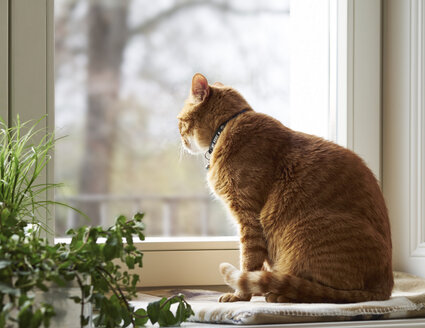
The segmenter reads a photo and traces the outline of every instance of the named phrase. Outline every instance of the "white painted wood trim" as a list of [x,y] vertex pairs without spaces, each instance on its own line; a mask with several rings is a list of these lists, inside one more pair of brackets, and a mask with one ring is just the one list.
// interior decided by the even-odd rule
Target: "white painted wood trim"
[[[47,117],[46,121],[48,133],[55,133],[55,93],[54,84],[55,80],[54,71],[54,0],[46,0],[46,10],[45,14],[46,20],[46,90],[46,113]],[[55,163],[54,150],[51,153],[51,159],[46,168],[46,181],[50,183],[54,181],[54,161]],[[46,199],[54,201],[54,189],[47,190]],[[55,222],[54,219],[47,224],[54,233],[55,230]],[[53,219],[55,216],[55,206],[50,206],[49,210]],[[54,238],[54,235],[48,235],[49,242],[53,242]]]
[[341,145],[353,150],[353,95],[353,50],[353,1],[345,0],[336,0],[337,12],[337,46],[336,44],[337,51],[336,58],[337,62],[336,73],[336,88],[335,93],[337,108],[337,142]]
[[239,238],[235,235],[230,237],[148,237],[142,242],[135,240],[140,250],[145,251],[159,251],[176,250],[180,251],[205,250],[239,250]]
[[[176,286],[205,286],[224,285],[223,280],[218,270],[220,263],[225,262],[231,263],[237,267],[239,266],[239,244],[238,237],[175,237],[171,238],[163,237],[152,237],[148,238],[144,241],[134,240],[136,247],[143,252],[143,268],[135,270],[141,277],[141,287]],[[70,243],[71,238],[55,238],[55,243]],[[104,242],[100,238],[98,242]]]
[[[19,113],[20,121],[37,120],[47,115],[44,125],[48,132],[54,129],[54,86],[53,64],[54,43],[53,37],[54,33],[53,26],[53,0],[34,0],[30,1],[20,0],[9,1],[10,9],[8,18],[10,22],[10,47],[9,52],[10,56],[9,67],[10,74],[9,79],[9,112],[10,116],[9,121],[14,121]],[[38,179],[42,182],[53,181],[53,171],[50,165],[46,173]],[[53,193],[46,193],[46,198],[52,199]],[[50,225],[53,231],[53,222],[45,222]]]
[[423,2],[419,0],[393,0],[384,2],[384,29],[383,70],[383,107],[384,111],[383,120],[383,189],[391,220],[393,245],[393,265],[395,270],[409,272],[425,278],[424,227],[425,223],[424,212],[424,158],[425,154],[423,134],[425,129],[423,96],[424,92],[424,65],[423,50],[424,44],[423,25],[424,13]]
[[213,237],[179,238],[148,238],[144,241],[136,244],[138,248],[143,251],[144,255],[143,261],[144,267],[140,270],[141,282],[141,287],[172,286],[182,286],[223,285],[224,283],[219,271],[219,265],[223,262],[227,262],[239,267],[239,244],[238,237]]
[[[171,250],[176,251],[223,250],[239,250],[239,239],[237,236],[221,237],[212,237],[209,236],[205,237],[148,237],[142,241],[138,238],[134,238],[133,241],[141,251],[167,251]],[[70,244],[72,238],[66,237],[62,237],[60,238],[55,238],[55,243],[61,243]],[[101,243],[105,242],[105,238],[99,238],[97,242]]]
[[338,37],[338,57],[337,81],[338,127],[337,140],[339,144],[345,145],[362,157],[378,179],[381,180],[381,0],[345,0],[338,2]]
[[410,118],[410,172],[409,176],[410,186],[410,208],[409,212],[410,232],[410,255],[413,256],[425,257],[425,203],[424,205],[425,197],[424,191],[425,185],[425,124],[425,105],[424,96],[425,76],[424,65],[425,61],[424,56],[425,37],[424,28],[424,6],[423,1],[417,0],[412,0],[410,11]]
[[219,272],[219,265],[223,262],[228,262],[239,268],[239,250],[228,250],[212,249],[210,250],[160,251],[144,251],[143,262],[143,268],[135,270],[141,277],[141,287],[176,286],[205,286],[224,285],[223,279]]
[[0,116],[6,123],[8,120],[8,109],[9,105],[8,101],[9,93],[9,86],[8,88],[9,80],[9,62],[8,53],[9,49],[8,45],[9,41],[9,19],[8,15],[9,11],[9,0],[0,0]]
[[10,101],[13,120],[18,113],[23,121],[39,118],[46,113],[47,104],[46,89],[47,82],[46,49],[46,0],[40,0],[29,1],[21,0],[13,0],[11,4],[11,73],[10,79],[11,83],[11,97]]
[[353,55],[353,120],[353,150],[363,158],[379,180],[381,179],[381,0],[355,0],[354,5],[353,20],[354,24],[353,29],[354,36]]

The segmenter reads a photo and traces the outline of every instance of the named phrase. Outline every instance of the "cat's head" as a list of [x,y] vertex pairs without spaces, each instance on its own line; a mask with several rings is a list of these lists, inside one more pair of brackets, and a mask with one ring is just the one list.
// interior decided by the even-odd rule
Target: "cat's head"
[[197,73],[193,77],[189,96],[186,100],[183,108],[177,117],[178,119],[178,124],[184,148],[193,154],[204,152],[208,149],[212,138],[219,125],[235,114],[243,109],[249,108],[248,104],[242,96],[235,90],[226,86],[219,82],[215,82],[213,85],[209,85],[207,79],[201,74]]

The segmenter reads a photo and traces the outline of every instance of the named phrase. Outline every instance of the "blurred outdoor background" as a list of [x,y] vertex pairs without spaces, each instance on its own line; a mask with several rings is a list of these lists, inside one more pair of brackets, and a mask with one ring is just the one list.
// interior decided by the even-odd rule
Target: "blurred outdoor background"
[[136,211],[146,212],[146,236],[234,236],[237,232],[222,204],[211,196],[206,184],[205,163],[202,156],[195,157],[182,153],[176,118],[189,91],[193,74],[200,71],[211,83],[218,81],[238,89],[255,110],[272,115],[286,125],[325,137],[332,138],[329,108],[329,49],[328,22],[329,0],[154,0],[62,0],[55,2],[55,121],[56,137],[67,136],[57,143],[55,154],[55,180],[66,185],[55,194],[56,200],[67,202],[85,212],[92,220],[87,222],[72,211],[60,207],[56,209],[56,236],[63,236],[67,229],[81,224],[110,225],[117,214],[133,215]]

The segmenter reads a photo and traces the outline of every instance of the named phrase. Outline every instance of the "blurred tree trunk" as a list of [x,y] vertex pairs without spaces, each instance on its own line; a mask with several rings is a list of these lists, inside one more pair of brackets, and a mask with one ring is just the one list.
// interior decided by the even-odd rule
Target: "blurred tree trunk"
[[[109,1],[93,0],[89,2],[88,17],[88,37],[87,52],[88,56],[87,71],[87,106],[85,136],[85,150],[81,170],[79,186],[81,194],[105,194],[109,192],[110,178],[110,166],[112,162],[113,150],[116,131],[116,122],[120,111],[119,106],[119,97],[121,73],[121,66],[123,58],[123,54],[128,37],[127,19],[129,2],[125,0],[119,1]],[[100,224],[99,209],[98,203],[93,202],[80,207],[92,220],[92,224]]]

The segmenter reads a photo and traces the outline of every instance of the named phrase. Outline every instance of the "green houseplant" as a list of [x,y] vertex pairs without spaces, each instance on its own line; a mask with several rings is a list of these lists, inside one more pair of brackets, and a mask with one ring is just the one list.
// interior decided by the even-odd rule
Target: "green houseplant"
[[[15,126],[8,128],[4,121],[0,121],[0,327],[16,326],[23,327],[48,327],[55,314],[54,305],[35,299],[35,291],[47,292],[53,286],[65,287],[73,283],[79,287],[79,295],[70,297],[81,307],[79,322],[81,327],[91,324],[97,327],[135,327],[144,326],[149,320],[162,326],[178,326],[194,313],[182,294],[150,303],[146,309],[135,309],[129,302],[136,294],[136,285],[140,278],[137,274],[131,273],[131,269],[142,266],[142,254],[133,243],[133,236],[144,239],[143,213],[137,213],[130,219],[123,216],[117,217],[114,225],[108,228],[84,226],[67,232],[71,240],[70,244],[49,244],[45,237],[50,231],[42,218],[49,214],[51,205],[58,203],[46,200],[46,191],[58,185],[42,183],[38,181],[50,158],[49,154],[55,143],[53,135],[46,134],[44,129],[37,129],[38,122],[32,125],[21,123],[18,116]],[[94,317],[85,314],[87,305],[94,307]],[[173,303],[178,303],[176,311],[172,312],[170,308]]]

